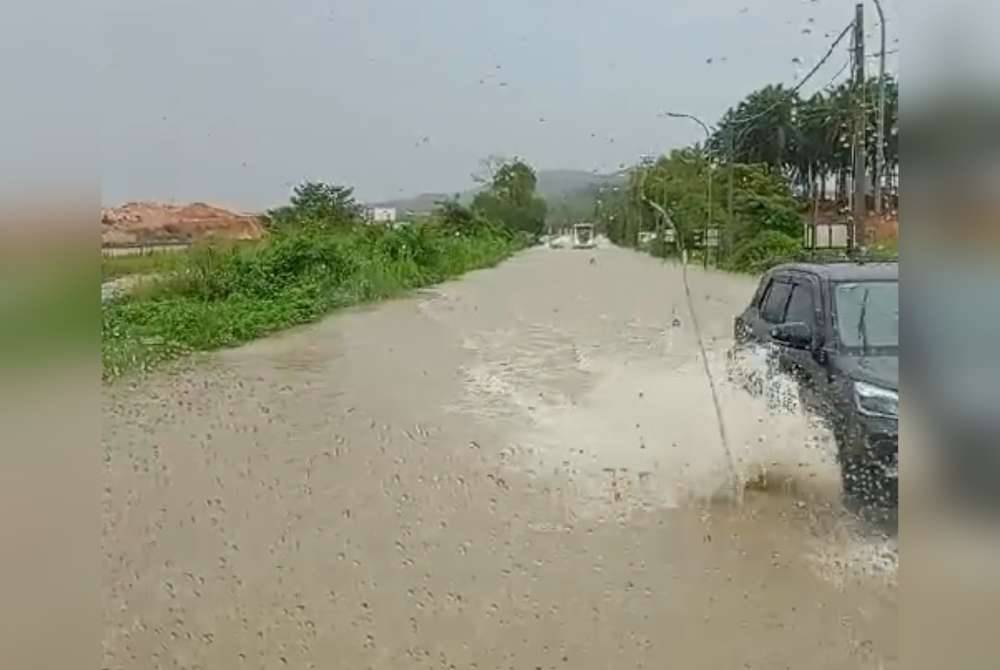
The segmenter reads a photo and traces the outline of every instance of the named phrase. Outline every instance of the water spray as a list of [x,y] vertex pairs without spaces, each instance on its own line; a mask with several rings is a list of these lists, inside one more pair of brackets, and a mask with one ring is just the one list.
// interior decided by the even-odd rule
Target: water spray
[[682,281],[684,288],[687,305],[689,310],[705,373],[709,385],[717,422],[717,428],[726,459],[729,472],[729,482],[734,494],[734,498],[738,505],[742,505],[744,489],[744,483],[737,469],[725,428],[725,423],[714,377],[710,367],[687,276],[687,251],[683,244],[683,240],[665,209],[658,204],[643,196],[643,200],[661,215],[673,232],[681,253],[682,261]]

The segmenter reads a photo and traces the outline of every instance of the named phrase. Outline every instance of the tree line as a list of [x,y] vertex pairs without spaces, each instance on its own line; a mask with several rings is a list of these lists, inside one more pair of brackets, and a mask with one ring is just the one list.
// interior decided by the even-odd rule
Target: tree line
[[[709,142],[708,149],[711,154],[740,163],[766,165],[788,178],[806,198],[818,195],[823,200],[827,199],[827,184],[831,179],[835,184],[833,200],[846,202],[848,184],[852,171],[852,139],[854,131],[854,115],[859,103],[855,87],[848,81],[834,88],[817,92],[806,98],[780,85],[765,87],[754,92],[724,114]],[[884,180],[891,193],[898,182],[899,158],[898,129],[898,81],[887,74],[885,92]],[[867,174],[873,187],[876,179],[876,162],[878,111],[878,79],[872,78],[865,83],[862,106],[865,116]]]
[[[487,159],[486,173],[478,178],[482,186],[469,206],[459,203],[459,196],[438,202],[433,212],[406,222],[421,227],[430,227],[458,235],[476,233],[488,229],[511,236],[519,236],[536,241],[544,230],[547,211],[546,201],[537,194],[537,176],[533,168],[521,159]],[[287,205],[269,210],[264,218],[267,228],[273,232],[286,232],[292,230],[306,230],[316,232],[341,231],[365,224],[365,208],[356,200],[351,187],[315,182],[306,182],[295,187]]]
[[[780,85],[770,85],[753,92],[724,114],[705,141],[656,158],[647,157],[627,170],[622,184],[602,186],[593,196],[593,216],[614,243],[640,247],[644,234],[674,230],[677,238],[668,246],[660,234],[653,252],[664,254],[682,248],[699,249],[706,228],[718,229],[718,256],[722,265],[739,270],[756,270],[771,259],[801,252],[804,223],[819,205],[832,210],[847,202],[852,167],[852,141],[857,101],[853,88],[847,84],[805,97]],[[898,83],[890,77],[886,87],[884,173],[890,207],[898,201],[893,188],[898,182]],[[877,80],[867,82],[865,96],[867,176],[874,181],[877,128]],[[715,184],[709,196],[709,170]]]

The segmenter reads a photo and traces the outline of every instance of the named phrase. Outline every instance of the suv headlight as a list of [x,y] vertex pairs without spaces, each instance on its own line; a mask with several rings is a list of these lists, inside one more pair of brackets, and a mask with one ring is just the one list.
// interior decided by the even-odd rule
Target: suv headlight
[[854,383],[854,398],[856,406],[861,413],[870,416],[889,417],[894,418],[898,417],[899,397],[897,392],[860,381]]

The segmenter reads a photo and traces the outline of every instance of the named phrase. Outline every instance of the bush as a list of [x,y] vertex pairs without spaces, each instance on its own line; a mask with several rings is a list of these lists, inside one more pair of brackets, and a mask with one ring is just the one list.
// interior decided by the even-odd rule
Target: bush
[[646,246],[648,253],[657,258],[673,258],[679,256],[677,246],[672,242],[668,242],[662,234],[656,237]]
[[362,208],[354,199],[352,188],[327,184],[320,182],[306,182],[295,187],[289,204],[269,211],[264,219],[269,230],[275,231],[292,228],[312,230],[330,230],[347,228],[362,222]]
[[794,258],[802,249],[799,241],[781,232],[769,230],[760,233],[735,248],[725,263],[726,269],[742,272],[760,273],[779,263]]

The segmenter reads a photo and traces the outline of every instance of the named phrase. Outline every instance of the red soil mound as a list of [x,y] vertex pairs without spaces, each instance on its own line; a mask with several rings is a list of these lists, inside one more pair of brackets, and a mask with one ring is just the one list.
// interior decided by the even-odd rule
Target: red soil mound
[[131,202],[118,207],[102,209],[102,245],[110,246],[186,242],[190,242],[207,237],[241,240],[260,239],[264,234],[264,230],[257,216],[237,213],[202,203],[177,205],[148,202]]

